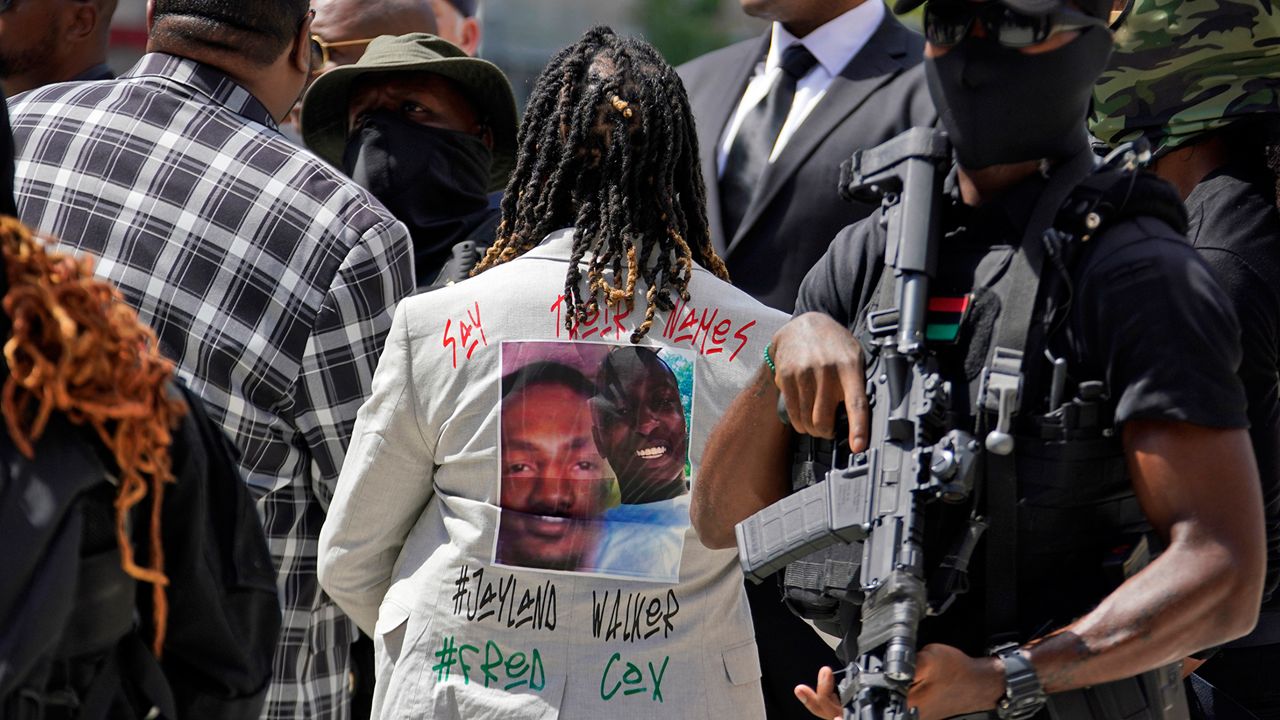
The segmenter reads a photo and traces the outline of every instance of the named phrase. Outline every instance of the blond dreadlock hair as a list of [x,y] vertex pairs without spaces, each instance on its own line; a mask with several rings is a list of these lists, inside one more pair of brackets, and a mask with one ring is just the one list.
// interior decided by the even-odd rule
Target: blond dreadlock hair
[[[536,246],[549,232],[572,225],[576,229],[565,287],[567,329],[597,310],[601,300],[612,306],[633,309],[637,280],[643,278],[647,286],[647,313],[630,337],[637,344],[650,330],[657,310],[672,311],[675,296],[688,301],[688,285],[695,261],[726,281],[728,271],[711,246],[694,122],[685,90],[676,73],[647,42],[617,36],[610,28],[596,27],[555,56],[541,74],[529,99],[518,141],[519,155],[503,201],[497,240],[474,272],[480,272],[513,259]],[[584,290],[579,262],[590,253]]]
[[[175,366],[159,354],[154,332],[142,323],[114,287],[92,275],[92,261],[46,250],[16,218],[0,217],[0,245],[7,271],[8,288],[2,305],[12,324],[12,333],[3,347],[8,371],[0,403],[9,434],[20,451],[29,459],[53,412],[62,413],[74,424],[90,427],[114,458],[121,479],[115,503],[116,535],[126,574],[153,585],[154,653],[161,656],[167,625],[166,579],[160,530],[164,485],[173,481],[170,456],[171,434],[187,407],[166,392]],[[135,559],[127,521],[131,510],[151,492],[148,561],[143,567]]]

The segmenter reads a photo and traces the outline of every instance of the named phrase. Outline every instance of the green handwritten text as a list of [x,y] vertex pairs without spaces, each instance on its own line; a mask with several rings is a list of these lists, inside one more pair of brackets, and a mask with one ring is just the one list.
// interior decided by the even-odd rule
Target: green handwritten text
[[600,692],[602,700],[612,701],[620,693],[624,697],[648,693],[648,700],[663,703],[662,683],[670,658],[666,655],[662,660],[660,666],[656,667],[653,662],[646,662],[647,674],[635,663],[623,660],[620,653],[615,652],[608,661],[601,676]]

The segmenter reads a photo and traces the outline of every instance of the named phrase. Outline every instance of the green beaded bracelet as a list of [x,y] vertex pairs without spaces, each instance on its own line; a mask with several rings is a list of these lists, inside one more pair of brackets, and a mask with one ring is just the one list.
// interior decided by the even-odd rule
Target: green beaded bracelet
[[765,363],[770,369],[772,374],[776,375],[776,366],[770,355],[770,351],[771,343],[767,343],[763,351],[763,358]]

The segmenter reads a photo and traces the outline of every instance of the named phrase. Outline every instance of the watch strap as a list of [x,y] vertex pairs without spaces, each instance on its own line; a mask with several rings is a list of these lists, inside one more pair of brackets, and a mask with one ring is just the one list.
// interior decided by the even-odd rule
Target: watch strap
[[1000,651],[997,655],[1004,661],[1006,686],[1005,694],[997,704],[996,713],[1001,720],[1026,720],[1040,711],[1048,698],[1030,660],[1017,646]]

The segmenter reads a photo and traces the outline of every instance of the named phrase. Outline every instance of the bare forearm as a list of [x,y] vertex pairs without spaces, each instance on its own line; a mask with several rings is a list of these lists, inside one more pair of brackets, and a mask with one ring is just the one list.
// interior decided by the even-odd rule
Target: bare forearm
[[1255,617],[1260,588],[1233,561],[1228,550],[1221,545],[1177,543],[1146,569],[1121,586],[1091,612],[1068,627],[1032,644],[1029,653],[1047,692],[1057,692],[1117,680],[1177,661],[1198,650],[1226,642],[1248,632]]
[[1031,656],[1048,691],[1058,691],[1123,678],[1178,660],[1195,651],[1231,640],[1248,632],[1256,621],[1261,594],[1265,561],[1259,482],[1248,437],[1244,430],[1217,430],[1180,423],[1150,421],[1128,423],[1123,431],[1135,492],[1153,526],[1168,540],[1169,548],[1146,569],[1127,581],[1087,615],[1060,632],[1035,644]]
[[703,544],[713,549],[734,546],[734,525],[756,511],[781,498],[787,490],[787,452],[790,431],[777,418],[778,392],[767,368],[762,367],[753,378],[752,383],[737,397],[711,434],[693,490],[691,518]]

